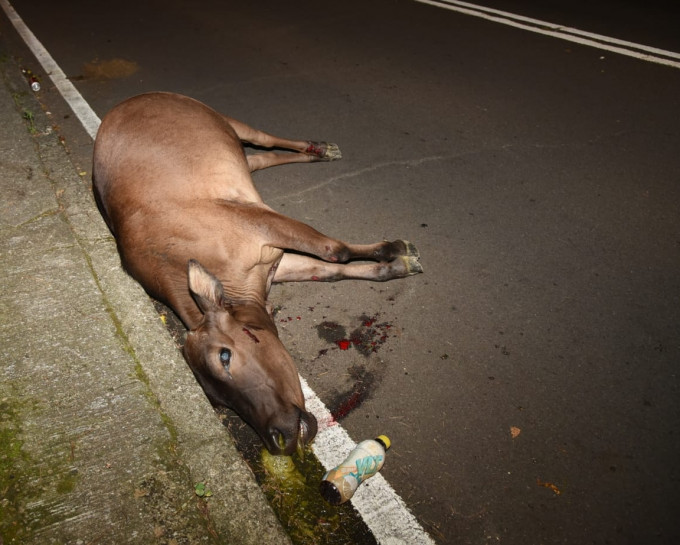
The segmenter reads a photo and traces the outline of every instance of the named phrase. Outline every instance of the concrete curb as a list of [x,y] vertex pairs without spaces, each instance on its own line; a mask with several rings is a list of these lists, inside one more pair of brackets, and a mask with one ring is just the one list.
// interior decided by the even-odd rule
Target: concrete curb
[[[32,461],[43,452],[37,430],[51,436],[67,455],[66,475],[78,475],[57,494],[50,493],[56,479],[36,478],[51,503],[49,520],[30,515],[37,502],[32,485],[25,484],[26,498],[18,493],[17,482],[0,483],[15,492],[11,499],[3,499],[0,535],[6,543],[88,542],[107,543],[170,543],[209,542],[243,544],[290,542],[243,460],[172,341],[147,295],[121,268],[114,241],[101,218],[92,199],[89,180],[79,176],[57,134],[51,130],[52,123],[28,89],[16,64],[6,59],[2,68],[6,79],[0,87],[0,122],[6,135],[1,141],[12,148],[11,159],[0,161],[0,176],[11,177],[16,193],[30,200],[37,191],[44,205],[30,213],[30,221],[17,221],[12,210],[0,223],[0,258],[5,286],[12,285],[16,289],[1,296],[0,342],[3,346],[3,387],[0,391],[3,411],[14,416],[0,419],[0,429],[6,439],[0,448],[0,469],[22,466],[15,475],[29,477]],[[39,313],[29,316],[30,328],[10,310],[16,298],[28,298],[35,278],[10,266],[17,258],[10,246],[22,237],[25,263],[46,264],[43,273],[48,283],[47,290],[59,309],[75,305],[85,285],[91,301],[100,301],[96,319],[77,320],[76,328],[59,328],[60,357],[68,353],[71,342],[89,345],[82,353],[107,352],[104,366],[79,355],[81,384],[73,377],[48,389],[60,388],[64,391],[97,390],[96,376],[106,364],[119,369],[115,377],[126,376],[126,394],[150,417],[146,440],[156,475],[150,481],[148,465],[136,475],[134,468],[121,471],[126,483],[102,482],[102,474],[110,475],[115,462],[98,461],[87,471],[77,468],[86,449],[73,437],[84,432],[70,428],[72,421],[62,419],[55,430],[55,420],[48,418],[49,400],[41,400],[39,388],[28,396],[30,376],[22,374],[18,359],[37,360],[45,356],[32,354],[42,343],[30,331],[47,331],[63,317]],[[77,270],[78,281],[59,278],[59,266],[49,265],[43,244],[30,245],[33,228],[45,218],[60,225],[47,227],[59,240],[50,242],[52,248],[68,248],[68,253],[58,258]],[[120,459],[138,450],[143,422],[118,422],[105,432],[118,448]],[[16,394],[42,405],[28,415],[16,408]],[[193,491],[195,482],[206,482],[213,495],[208,499],[198,499]],[[101,484],[93,513],[84,513],[85,500]],[[29,112],[34,135],[28,133],[22,112]],[[106,403],[99,405],[98,418],[106,420]],[[14,394],[7,384],[21,385],[25,390]],[[76,413],[94,405],[92,400],[87,407],[74,403]],[[30,176],[16,177],[17,170],[34,173]],[[28,524],[23,534],[15,525]],[[130,418],[140,413],[130,406]],[[110,487],[123,491],[106,494]],[[47,370],[58,377],[57,367]],[[179,518],[197,521],[177,523]],[[120,416],[109,415],[114,423]]]

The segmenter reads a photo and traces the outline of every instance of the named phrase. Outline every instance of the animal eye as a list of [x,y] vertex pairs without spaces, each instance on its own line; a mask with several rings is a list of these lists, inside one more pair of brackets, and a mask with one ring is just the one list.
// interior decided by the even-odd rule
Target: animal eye
[[226,370],[228,370],[230,364],[232,353],[230,352],[232,351],[227,348],[222,348],[220,351],[219,355],[220,361]]

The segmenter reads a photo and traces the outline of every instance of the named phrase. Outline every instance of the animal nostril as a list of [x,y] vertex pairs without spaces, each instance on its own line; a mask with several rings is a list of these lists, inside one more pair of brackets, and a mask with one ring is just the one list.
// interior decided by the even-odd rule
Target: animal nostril
[[287,415],[287,418],[280,418],[275,422],[270,423],[267,429],[267,442],[269,451],[273,454],[279,454],[290,455],[295,452],[296,447],[302,449],[313,440],[317,432],[318,426],[316,419],[312,414],[296,407],[294,412]]
[[269,432],[271,440],[271,443],[277,451],[282,452],[286,451],[287,445],[285,434],[277,428],[272,427]]

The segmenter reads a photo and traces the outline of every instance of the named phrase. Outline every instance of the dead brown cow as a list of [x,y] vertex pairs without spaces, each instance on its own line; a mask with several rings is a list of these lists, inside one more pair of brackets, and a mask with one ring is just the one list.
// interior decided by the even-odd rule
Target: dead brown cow
[[[333,281],[349,278],[382,281],[422,273],[415,246],[403,241],[356,245],[329,238],[305,224],[279,214],[263,203],[253,184],[250,172],[275,165],[296,162],[328,161],[341,157],[337,145],[287,140],[268,135],[222,115],[192,99],[171,93],[150,93],[128,99],[114,108],[103,120],[95,142],[93,175],[95,196],[101,212],[116,239],[123,266],[151,296],[171,307],[189,329],[183,354],[212,403],[233,407],[259,434],[270,452],[288,454],[312,440],[318,430],[315,418],[307,412],[295,364],[279,338],[267,299],[272,282],[301,281]],[[267,148],[284,148],[298,153],[267,152],[246,156],[241,141]],[[359,260],[372,263],[348,263]]]

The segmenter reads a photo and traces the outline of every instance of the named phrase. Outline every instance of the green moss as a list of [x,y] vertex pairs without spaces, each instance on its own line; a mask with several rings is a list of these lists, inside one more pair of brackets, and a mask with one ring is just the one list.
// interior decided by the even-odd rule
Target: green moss
[[26,469],[30,464],[30,458],[23,449],[24,443],[21,437],[21,408],[18,403],[9,398],[4,398],[0,403],[0,499],[0,534],[7,544],[17,542],[26,532],[26,519],[21,500],[24,493],[23,486],[26,481]]
[[32,111],[24,109],[22,113],[22,117],[26,120],[28,128],[30,134],[34,135],[38,133],[35,123],[35,117]]
[[265,450],[261,450],[260,461],[251,464],[261,482],[261,486],[274,510],[289,534],[294,545],[310,545],[321,543],[332,545],[341,545],[346,543],[365,544],[375,543],[374,537],[359,518],[350,503],[337,506],[330,505],[321,498],[319,486],[325,470],[309,448],[302,457],[296,454],[292,457],[272,456]]
[[78,480],[78,471],[73,469],[63,475],[57,484],[56,489],[58,494],[66,494],[72,492],[74,489]]
[[[64,494],[73,491],[78,479],[77,470],[66,467],[62,458],[53,458],[53,465],[46,466],[45,462],[49,457],[39,460],[29,454],[24,437],[25,422],[40,408],[36,401],[18,395],[19,387],[13,383],[4,383],[0,392],[0,396],[4,396],[0,402],[0,541],[6,545],[30,542],[34,535],[37,520],[42,525],[48,525],[55,515],[35,501],[44,498],[55,485],[57,493]],[[51,480],[45,475],[53,475],[58,481]],[[33,504],[30,510],[26,506]]]

